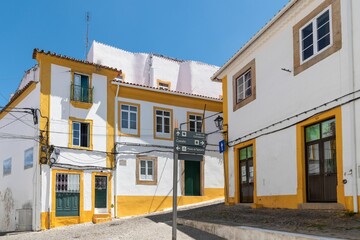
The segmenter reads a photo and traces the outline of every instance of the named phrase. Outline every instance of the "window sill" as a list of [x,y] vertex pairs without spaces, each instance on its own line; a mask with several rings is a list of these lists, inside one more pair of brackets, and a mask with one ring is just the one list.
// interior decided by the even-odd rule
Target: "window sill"
[[133,134],[129,133],[121,133],[123,132],[119,133],[119,136],[122,137],[135,137],[139,138],[140,136],[140,134],[138,133]]
[[153,181],[141,180],[137,179],[136,181],[136,185],[157,185],[157,181]]
[[68,147],[71,149],[82,150],[93,150],[93,146],[88,147],[84,147],[78,146],[69,145]]
[[73,105],[74,107],[86,109],[92,108],[90,107],[94,104],[92,103],[83,102],[71,100],[70,102],[72,106]]

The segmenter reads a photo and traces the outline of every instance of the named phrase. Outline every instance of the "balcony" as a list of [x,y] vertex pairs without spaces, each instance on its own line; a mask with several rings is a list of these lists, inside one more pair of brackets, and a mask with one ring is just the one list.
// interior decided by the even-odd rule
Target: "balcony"
[[72,105],[82,108],[90,108],[93,102],[93,88],[87,88],[83,87],[80,85],[71,84],[71,94],[70,98]]

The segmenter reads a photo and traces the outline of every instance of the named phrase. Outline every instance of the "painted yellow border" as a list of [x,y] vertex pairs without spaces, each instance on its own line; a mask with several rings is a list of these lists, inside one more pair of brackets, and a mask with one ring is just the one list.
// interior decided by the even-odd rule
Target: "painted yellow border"
[[[92,172],[92,190],[91,188],[92,194],[92,214],[95,215],[95,176],[106,176],[108,181],[107,184],[107,206],[109,217],[111,214],[111,210],[112,192],[112,175],[110,172],[104,173],[106,172]],[[101,215],[103,215],[102,213]]]
[[[69,134],[68,147],[70,148],[77,149],[92,150],[93,148],[93,140],[92,142],[93,136],[93,120],[87,119],[78,119],[80,118],[69,117]],[[73,122],[88,123],[89,125],[90,130],[89,133],[89,147],[85,147],[75,146],[72,145],[72,131],[73,133],[72,124]]]
[[[173,140],[173,110],[171,109],[154,106],[153,109],[153,133],[154,139],[165,140]],[[156,132],[156,110],[159,110],[166,111],[170,112],[170,138],[157,137]]]
[[246,147],[253,146],[253,158],[254,178],[254,184],[253,203],[257,203],[257,196],[256,185],[257,181],[256,176],[256,139],[253,139],[236,145],[235,144],[233,152],[234,156],[234,168],[235,190],[235,194],[234,199],[235,197],[235,203],[240,203],[240,189],[239,182],[240,184],[239,167],[239,161],[240,163],[239,154],[239,150]]
[[[52,183],[51,185],[52,201],[50,217],[50,228],[72,224],[81,223],[81,222],[85,222],[87,220],[85,218],[86,214],[84,210],[84,176],[83,171],[73,170],[52,170]],[[55,188],[56,180],[56,174],[58,173],[73,174],[79,174],[80,176],[80,199],[79,212],[79,216],[71,217],[56,217],[56,192]]]
[[[72,69],[71,74],[71,84],[74,84],[74,75],[76,74],[86,76],[88,76],[89,80],[89,88],[92,88],[93,84],[92,83],[92,72],[82,73],[78,71],[73,71]],[[73,106],[78,108],[89,109],[93,104],[93,102],[90,103],[78,101],[72,100],[70,102]],[[85,69],[80,69],[83,70],[87,70]],[[78,67],[77,69],[79,69]],[[71,92],[71,89],[70,90]],[[93,96],[92,97],[93,99]]]
[[157,79],[157,87],[160,88],[160,86],[161,88],[160,83],[165,84],[169,85],[168,86],[168,90],[171,90],[171,83],[172,82],[168,81]]
[[[118,104],[118,130],[117,128],[118,134],[119,136],[134,137],[140,137],[141,131],[141,124],[140,119],[141,121],[140,113],[141,115],[141,109],[140,104],[137,104],[129,102],[119,101]],[[132,134],[122,133],[121,130],[121,105],[127,105],[134,106],[138,108],[137,119],[137,134]]]
[[306,120],[300,123],[296,126],[297,165],[297,199],[298,203],[302,203],[306,202],[306,186],[305,153],[305,135],[304,131],[305,127],[316,123],[324,121],[331,118],[335,118],[336,130],[336,148],[337,170],[337,202],[345,206],[346,203],[344,193],[343,174],[342,176],[343,171],[342,136],[342,118],[341,107],[337,107],[337,108],[321,113]]
[[[202,113],[194,112],[187,112],[187,128],[188,132],[190,129],[190,115],[201,116],[203,119],[203,115]],[[205,120],[203,120],[203,124],[202,127],[201,132],[205,132]]]

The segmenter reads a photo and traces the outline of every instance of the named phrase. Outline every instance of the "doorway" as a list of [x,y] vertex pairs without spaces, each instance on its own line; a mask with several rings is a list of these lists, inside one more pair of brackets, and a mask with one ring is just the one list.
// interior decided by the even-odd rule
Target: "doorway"
[[107,207],[107,176],[95,176],[95,213],[106,213],[108,212]]
[[185,196],[200,196],[201,194],[201,174],[200,170],[201,168],[200,166],[201,162],[199,161],[186,161],[185,159],[184,164],[185,171],[184,176],[185,186],[184,193],[185,191]]
[[240,203],[253,203],[254,189],[254,177],[253,156],[253,147],[252,145],[239,149],[239,173],[240,189],[239,194],[240,192]]

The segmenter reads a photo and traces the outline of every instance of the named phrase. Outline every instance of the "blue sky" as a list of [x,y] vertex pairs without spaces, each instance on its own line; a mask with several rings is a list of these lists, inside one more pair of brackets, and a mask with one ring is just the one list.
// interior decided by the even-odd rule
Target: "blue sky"
[[85,59],[85,47],[86,31],[85,12],[90,12],[90,22],[89,37],[90,43],[94,40],[123,49],[134,52],[151,52],[186,60],[195,60],[221,66],[245,43],[258,31],[286,4],[288,0],[125,0],[63,0],[59,1],[39,0],[13,0],[3,2],[0,11],[0,44],[1,48],[0,69],[0,107],[5,105],[11,93],[15,91],[25,71],[35,65],[36,61],[32,59],[33,48],[37,48],[62,54],[79,59]]

